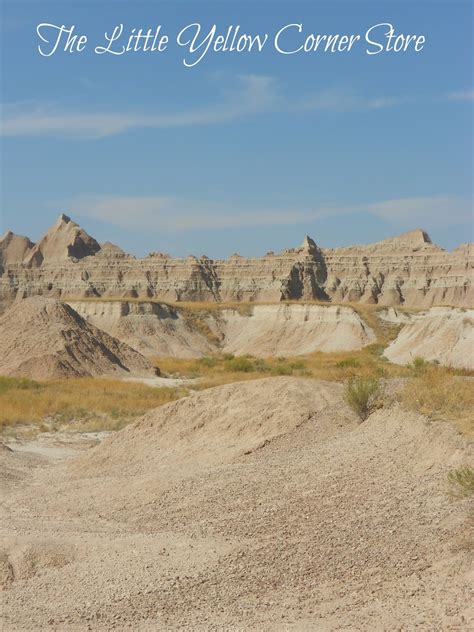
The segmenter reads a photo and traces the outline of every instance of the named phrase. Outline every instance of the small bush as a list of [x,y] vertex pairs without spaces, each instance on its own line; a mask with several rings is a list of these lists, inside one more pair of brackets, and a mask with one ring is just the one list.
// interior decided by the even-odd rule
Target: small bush
[[225,362],[225,366],[226,370],[230,371],[239,372],[251,372],[254,368],[254,364],[250,358],[246,357],[237,357]]
[[471,497],[474,493],[474,469],[469,466],[462,466],[449,472],[448,476],[448,480],[451,486],[452,495],[456,497]]
[[293,370],[289,364],[283,363],[279,363],[274,366],[273,366],[271,370],[271,374],[276,376],[291,375],[293,374]]
[[346,384],[344,396],[346,402],[354,412],[358,415],[361,420],[365,420],[373,410],[377,397],[380,392],[380,384],[378,379],[373,377],[352,377]]
[[212,356],[204,356],[197,361],[199,365],[200,365],[207,368],[213,368],[218,364],[218,360],[216,357]]
[[348,358],[341,360],[336,363],[336,368],[359,368],[360,366],[360,362],[355,358]]
[[267,373],[271,370],[266,361],[260,358],[259,358],[254,361],[254,370],[260,373]]
[[415,357],[411,365],[411,368],[416,372],[421,372],[427,368],[428,364],[423,357]]
[[36,390],[41,388],[43,386],[38,382],[30,379],[24,378],[19,378],[3,376],[0,376],[0,394],[5,393],[13,389],[24,390]]
[[290,366],[292,370],[296,370],[298,371],[306,369],[306,364],[304,360],[294,360],[296,361],[292,361],[289,366]]

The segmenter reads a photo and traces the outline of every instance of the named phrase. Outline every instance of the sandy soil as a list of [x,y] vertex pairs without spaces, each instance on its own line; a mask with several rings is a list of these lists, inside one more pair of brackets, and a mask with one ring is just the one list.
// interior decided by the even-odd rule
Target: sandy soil
[[469,501],[449,498],[446,478],[449,469],[472,459],[472,447],[446,423],[428,423],[423,418],[393,409],[378,411],[361,424],[343,404],[340,385],[295,378],[280,377],[218,387],[166,405],[97,444],[101,436],[49,435],[27,445],[1,449],[3,510],[1,563],[3,630],[233,630],[473,630],[474,619],[467,606],[472,598],[470,568],[472,545],[468,545]]

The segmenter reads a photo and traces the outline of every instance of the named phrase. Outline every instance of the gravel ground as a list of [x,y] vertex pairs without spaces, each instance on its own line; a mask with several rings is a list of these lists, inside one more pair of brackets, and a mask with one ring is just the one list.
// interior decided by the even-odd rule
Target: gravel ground
[[101,436],[53,435],[18,449],[0,451],[4,513],[0,567],[3,631],[42,630],[210,630],[318,630],[454,630],[474,630],[474,617],[468,606],[472,601],[472,544],[468,532],[473,523],[471,501],[450,498],[445,474],[453,467],[472,459],[472,447],[446,423],[432,423],[394,408],[378,411],[361,424],[342,402],[340,385],[283,377],[217,387],[167,405],[145,415],[144,419],[94,446]]

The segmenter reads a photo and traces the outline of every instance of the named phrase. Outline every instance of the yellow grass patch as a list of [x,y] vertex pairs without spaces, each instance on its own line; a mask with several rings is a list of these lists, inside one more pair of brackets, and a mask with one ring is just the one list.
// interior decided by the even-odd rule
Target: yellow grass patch
[[399,397],[402,406],[435,419],[445,419],[451,421],[460,432],[474,436],[474,379],[471,371],[471,377],[459,375],[460,371],[455,371],[445,368],[427,365],[423,370],[418,370],[416,376],[411,379],[401,391]]
[[5,377],[0,377],[0,428],[21,423],[31,423],[40,422],[48,418],[55,418],[58,422],[76,420],[84,420],[92,424],[96,422],[102,428],[117,428],[150,409],[174,400],[184,394],[183,389],[151,387],[143,384],[103,378],[81,378],[44,381],[37,381]]

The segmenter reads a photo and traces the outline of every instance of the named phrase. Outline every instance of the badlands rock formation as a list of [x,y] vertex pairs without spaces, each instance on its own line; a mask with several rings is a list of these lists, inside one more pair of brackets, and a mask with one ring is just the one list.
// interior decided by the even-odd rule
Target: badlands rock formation
[[224,352],[240,355],[250,354],[259,357],[302,355],[318,351],[326,352],[356,350],[376,341],[376,336],[355,311],[349,307],[289,304],[291,305],[269,305],[255,306],[251,311],[251,315],[240,314],[237,310],[224,310],[222,316],[224,323],[222,348]]
[[16,302],[0,318],[0,374],[40,379],[77,376],[115,375],[120,376],[131,374],[150,377],[156,374],[156,369],[138,352],[88,323],[70,307],[53,299],[45,299],[41,297],[34,297]]
[[89,322],[130,345],[148,357],[169,356],[186,358],[197,357],[218,351],[240,355],[250,354],[259,357],[300,355],[317,351],[346,351],[359,349],[376,341],[375,334],[351,307],[289,304],[285,305],[254,305],[243,313],[235,309],[212,310],[197,312],[200,327],[192,317],[193,312],[164,304],[98,300],[94,301],[73,301],[68,303]]
[[349,301],[428,308],[434,305],[468,306],[473,304],[472,275],[474,255],[470,245],[462,246],[450,253],[433,244],[425,231],[417,230],[370,245],[331,249],[320,248],[307,236],[301,247],[258,258],[245,258],[235,255],[225,260],[212,260],[206,257],[172,258],[166,254],[154,253],[140,260],[128,255],[112,244],[100,245],[66,216],[62,215],[57,222],[35,246],[25,238],[7,233],[0,241],[0,301],[7,302],[15,298],[41,294],[59,298],[113,297],[118,298],[140,297],[170,301],[270,301],[319,299],[337,302]]
[[401,364],[408,364],[418,357],[445,365],[460,368],[474,369],[474,310],[466,310],[437,307],[422,313],[406,314],[392,308],[379,316],[393,323],[402,323],[403,327],[394,341],[387,347],[384,354],[390,361]]
[[[169,305],[149,302],[114,301],[88,300],[90,301],[71,301],[67,303],[86,320],[93,325],[126,343],[147,357],[154,358],[160,356],[184,358],[194,358],[209,354],[218,350],[217,338],[213,336],[211,341],[205,334],[211,334],[210,328],[205,324],[204,332],[194,326],[192,321],[186,318],[186,313]],[[206,316],[206,320],[214,322],[213,316]]]

